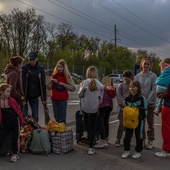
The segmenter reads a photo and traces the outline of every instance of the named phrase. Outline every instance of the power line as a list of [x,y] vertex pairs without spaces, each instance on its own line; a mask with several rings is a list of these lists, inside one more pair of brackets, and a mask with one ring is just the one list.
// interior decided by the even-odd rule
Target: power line
[[43,10],[33,6],[24,2],[20,0],[15,0],[30,7],[42,12],[47,14],[51,16],[59,19],[63,21],[72,25],[74,25],[80,28],[93,33],[97,35],[99,35],[107,39],[111,39],[110,38],[95,32],[86,28],[80,26],[71,22],[57,16],[47,12]]
[[124,9],[134,16],[140,20],[154,29],[164,34],[166,33],[158,29],[154,26],[147,22],[143,19],[135,14],[125,7],[119,3],[115,0],[111,0],[113,1],[123,8]]
[[[105,27],[106,26],[103,26],[108,24],[102,22],[97,19],[82,12],[70,6],[65,3],[62,2],[58,0],[57,1],[66,6],[70,8],[79,13],[83,14],[85,16],[80,15],[76,13],[71,10],[67,9],[64,7],[58,4],[53,2],[54,1],[48,0],[46,0],[53,4],[55,4],[55,5],[60,7],[72,13],[73,13],[78,16],[87,20],[100,26],[112,32],[113,32],[112,28],[111,30],[110,27],[113,27],[109,25],[107,26],[110,28]],[[97,23],[93,21],[91,19],[92,19],[99,22],[100,23],[102,23],[100,24]],[[86,16],[90,18],[83,17]],[[103,24],[102,26],[101,24]]]
[[161,37],[156,35],[142,27],[133,22],[119,14],[106,6],[99,2],[95,0],[92,1],[97,4],[109,12],[110,12],[115,15],[122,19],[123,20],[129,23],[130,23],[143,31],[151,35],[164,41],[170,43],[169,41]]

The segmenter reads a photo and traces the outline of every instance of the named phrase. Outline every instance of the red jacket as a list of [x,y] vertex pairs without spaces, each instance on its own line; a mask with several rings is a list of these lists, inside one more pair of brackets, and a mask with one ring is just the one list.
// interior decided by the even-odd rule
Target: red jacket
[[[9,105],[13,108],[16,113],[17,114],[18,114],[20,121],[22,127],[24,124],[24,118],[20,109],[15,99],[11,97],[9,97]],[[2,122],[2,111],[0,106],[0,125]]]
[[[66,90],[60,91],[56,89],[55,84],[54,82],[52,86],[51,99],[54,100],[68,100],[68,91]],[[68,83],[67,82],[65,78],[63,73],[57,73],[57,78],[56,75],[52,75],[53,80],[54,79],[57,79],[58,82]]]

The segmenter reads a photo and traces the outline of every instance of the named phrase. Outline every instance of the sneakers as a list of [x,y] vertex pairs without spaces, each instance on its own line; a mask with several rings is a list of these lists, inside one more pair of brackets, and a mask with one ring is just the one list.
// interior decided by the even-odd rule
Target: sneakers
[[141,153],[139,152],[135,152],[132,156],[133,159],[137,159],[141,157]]
[[96,151],[92,148],[89,148],[88,151],[88,155],[93,155],[95,152]]
[[167,151],[163,151],[161,152],[157,152],[156,151],[155,156],[162,158],[164,158],[169,157],[170,159],[170,154],[168,153],[165,152]]
[[106,140],[101,140],[93,147],[98,148],[104,148],[108,146],[108,144]]
[[120,147],[121,145],[121,143],[119,139],[116,140],[114,145],[116,146],[114,147]]
[[106,140],[109,145],[109,138],[107,136]]
[[80,138],[84,139],[88,139],[88,135],[87,131],[84,131],[82,137]]
[[13,154],[10,160],[10,162],[17,162],[18,159],[19,161],[19,156],[17,154]]
[[154,148],[153,141],[148,141],[148,145],[146,145],[148,146],[145,148],[150,150]]
[[125,159],[129,156],[130,152],[129,151],[125,151],[122,155],[121,157],[124,159]]

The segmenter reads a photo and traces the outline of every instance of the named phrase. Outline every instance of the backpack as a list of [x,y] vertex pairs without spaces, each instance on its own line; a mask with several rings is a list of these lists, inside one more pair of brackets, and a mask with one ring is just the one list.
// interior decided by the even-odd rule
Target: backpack
[[31,144],[30,148],[30,152],[34,154],[44,154],[48,155],[51,151],[51,145],[49,132],[44,129],[37,129],[33,131],[32,141]]
[[123,113],[123,124],[125,128],[134,129],[138,126],[139,122],[139,108],[135,107],[126,106],[125,108],[124,106]]

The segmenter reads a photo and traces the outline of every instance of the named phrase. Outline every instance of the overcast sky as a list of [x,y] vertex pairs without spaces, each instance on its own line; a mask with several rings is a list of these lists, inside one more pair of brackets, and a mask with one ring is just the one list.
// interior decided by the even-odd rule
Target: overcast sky
[[162,58],[166,57],[170,57],[170,0],[0,0],[0,11],[4,13],[9,13],[15,8],[24,9],[29,7],[32,8],[32,7],[36,8],[36,13],[40,14],[45,16],[45,20],[49,22],[54,23],[58,25],[62,23],[68,23],[72,25],[74,29],[79,35],[84,34],[90,37],[98,37],[109,42],[114,42],[115,37],[114,30],[114,26],[116,25],[117,32],[116,30],[117,45],[126,46],[130,49],[136,50],[140,49],[155,53]]

